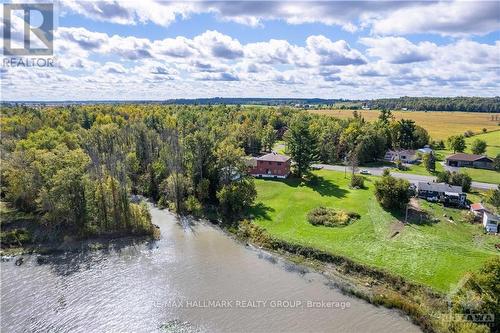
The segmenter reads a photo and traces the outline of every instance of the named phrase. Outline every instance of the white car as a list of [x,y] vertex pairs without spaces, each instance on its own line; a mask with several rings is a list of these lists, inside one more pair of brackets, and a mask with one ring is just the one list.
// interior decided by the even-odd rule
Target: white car
[[363,169],[365,170],[361,170],[360,173],[360,174],[369,175],[371,174],[369,170]]

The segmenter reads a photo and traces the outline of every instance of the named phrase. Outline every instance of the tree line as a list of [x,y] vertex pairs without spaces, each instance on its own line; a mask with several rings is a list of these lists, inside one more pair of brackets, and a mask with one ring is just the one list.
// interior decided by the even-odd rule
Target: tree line
[[407,108],[408,110],[425,111],[453,111],[476,112],[489,112],[496,113],[500,112],[500,97],[496,96],[497,97],[405,97],[395,98],[377,99],[364,102],[372,108],[377,109],[398,109]]
[[336,163],[341,162],[358,164],[373,161],[383,156],[387,148],[418,148],[429,142],[429,134],[411,120],[395,121],[389,111],[382,112],[378,121],[369,123],[356,113],[350,119],[338,119],[310,114],[293,108],[283,107],[268,107],[164,105],[129,104],[125,105],[89,105],[34,108],[25,106],[3,107],[1,120],[2,130],[1,144],[2,160],[1,197],[18,210],[36,214],[43,226],[55,231],[71,232],[80,235],[96,235],[118,232],[146,233],[152,229],[147,206],[131,202],[131,195],[142,195],[181,214],[205,214],[213,212],[229,220],[236,219],[257,197],[253,180],[248,175],[247,157],[271,150],[277,140],[286,140],[289,151],[296,163],[295,172],[300,176],[307,173],[312,162]]

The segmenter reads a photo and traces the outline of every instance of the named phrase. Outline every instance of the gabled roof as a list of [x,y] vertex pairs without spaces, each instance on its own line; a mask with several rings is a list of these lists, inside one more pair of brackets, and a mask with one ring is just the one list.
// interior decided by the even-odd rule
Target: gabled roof
[[284,155],[279,154],[275,152],[272,152],[265,155],[258,157],[257,160],[265,161],[282,162],[286,162],[290,160],[291,158],[291,157]]
[[471,204],[470,208],[475,211],[480,210],[486,210],[486,208],[480,203],[473,203],[475,204]]
[[389,150],[385,153],[389,153],[402,154],[415,155],[417,151],[416,150],[408,149],[396,149],[394,150]]
[[458,153],[449,156],[446,158],[447,160],[466,161],[471,161],[469,162],[476,161],[482,159],[486,159],[490,162],[494,162],[491,159],[484,155],[469,154],[463,153]]
[[418,185],[418,190],[428,191],[441,192],[458,193],[462,193],[462,188],[459,186],[450,185],[445,183],[423,182],[419,182]]

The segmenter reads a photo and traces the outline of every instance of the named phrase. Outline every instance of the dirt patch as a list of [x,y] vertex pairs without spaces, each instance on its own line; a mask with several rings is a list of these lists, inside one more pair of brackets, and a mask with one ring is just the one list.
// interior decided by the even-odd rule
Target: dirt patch
[[411,208],[413,208],[415,210],[420,211],[421,209],[420,204],[417,198],[413,197],[410,200],[409,204]]
[[395,237],[401,233],[405,226],[403,222],[399,221],[394,221],[396,222],[393,222],[390,228],[390,237],[391,239]]

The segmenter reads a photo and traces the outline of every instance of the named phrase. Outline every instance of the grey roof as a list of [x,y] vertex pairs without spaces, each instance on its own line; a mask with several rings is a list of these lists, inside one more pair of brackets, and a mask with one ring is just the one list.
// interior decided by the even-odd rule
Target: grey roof
[[256,159],[260,160],[265,161],[284,162],[286,162],[291,159],[289,158],[291,157],[287,156],[275,153],[276,152],[272,152],[265,155],[261,156]]
[[419,182],[418,185],[418,190],[429,191],[441,192],[462,193],[462,188],[459,186],[450,185],[445,183],[425,182]]
[[488,160],[488,162],[493,162],[490,158],[484,155],[469,154],[463,153],[457,153],[446,157],[447,160],[458,161],[470,161],[470,162],[479,160],[484,159]]

